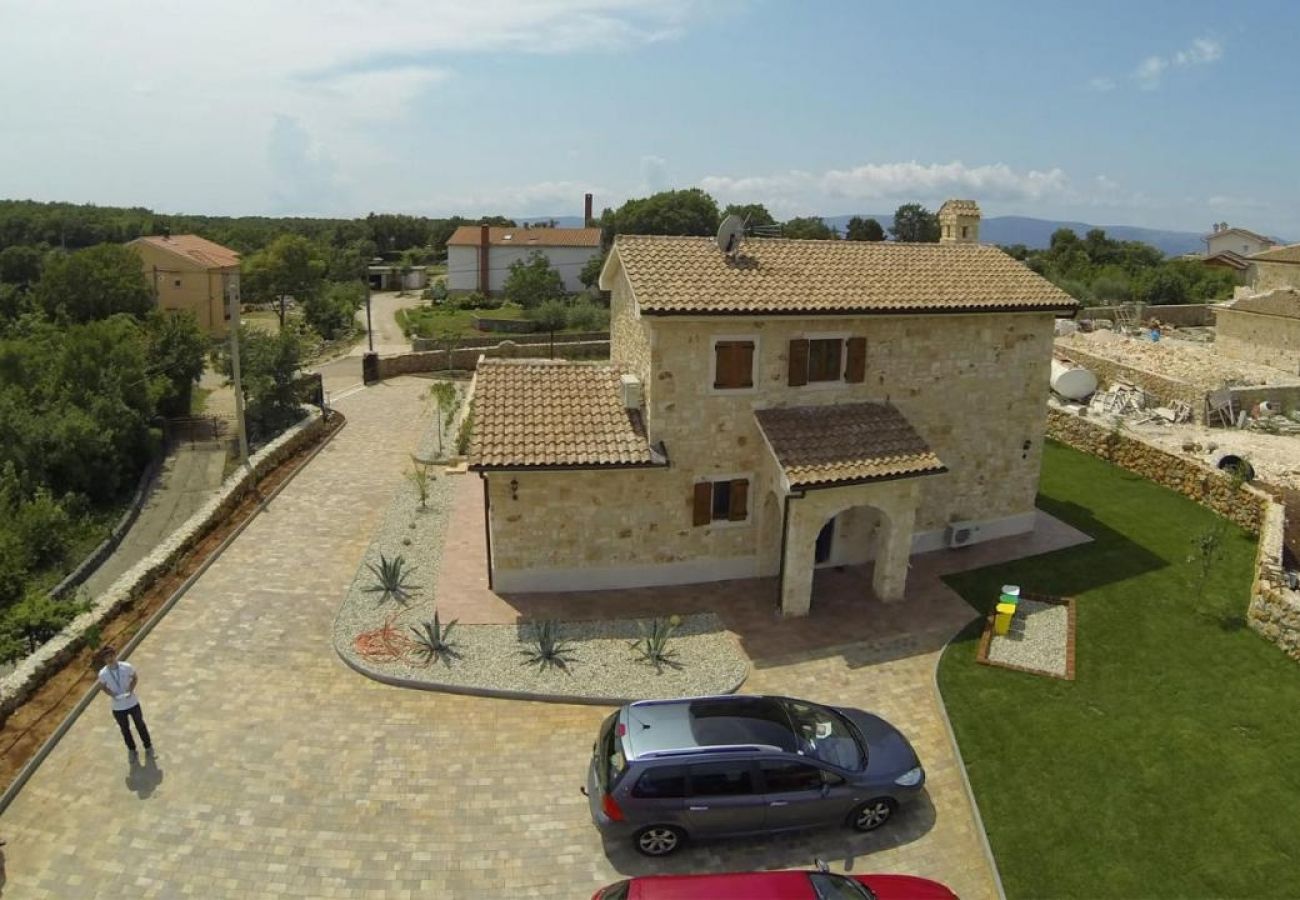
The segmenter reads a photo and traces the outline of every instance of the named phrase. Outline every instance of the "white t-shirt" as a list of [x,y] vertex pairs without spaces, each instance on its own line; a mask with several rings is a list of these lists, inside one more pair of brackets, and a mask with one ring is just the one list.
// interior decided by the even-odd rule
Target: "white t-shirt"
[[111,704],[114,711],[128,710],[139,703],[137,696],[131,690],[131,685],[135,675],[135,670],[129,662],[119,661],[115,665],[102,667],[98,674],[98,680],[112,692]]

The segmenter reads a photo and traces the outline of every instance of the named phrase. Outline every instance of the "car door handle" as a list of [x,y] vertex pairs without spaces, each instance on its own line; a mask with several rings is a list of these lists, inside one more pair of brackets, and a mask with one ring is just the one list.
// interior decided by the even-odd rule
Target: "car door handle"
[[768,803],[770,807],[783,807],[788,805],[788,801],[772,801]]
[[689,811],[706,811],[710,808],[707,806],[689,806]]

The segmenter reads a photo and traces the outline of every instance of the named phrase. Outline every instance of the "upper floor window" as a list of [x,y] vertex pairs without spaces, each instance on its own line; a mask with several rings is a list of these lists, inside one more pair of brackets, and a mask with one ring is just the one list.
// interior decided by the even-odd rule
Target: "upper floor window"
[[865,381],[866,339],[862,337],[837,338],[796,339],[789,341],[788,364],[788,385],[800,386],[812,383],[838,382],[859,383]]
[[740,340],[720,339],[714,341],[714,375],[713,388],[718,389],[742,389],[754,387],[753,370],[755,344],[754,340]]

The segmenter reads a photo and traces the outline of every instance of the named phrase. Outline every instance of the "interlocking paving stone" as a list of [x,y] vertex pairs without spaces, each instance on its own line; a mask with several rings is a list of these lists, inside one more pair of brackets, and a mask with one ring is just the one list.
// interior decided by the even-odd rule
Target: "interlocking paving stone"
[[419,437],[425,382],[406,378],[376,386],[339,402],[350,423],[244,532],[131,656],[141,675],[140,694],[159,751],[155,786],[143,799],[127,785],[129,765],[110,714],[98,701],[77,721],[0,821],[0,834],[8,840],[6,897],[71,898],[82,896],[319,897],[582,897],[624,873],[719,870],[806,865],[820,855],[841,869],[915,872],[947,882],[963,898],[994,897],[994,888],[933,690],[934,649],[906,656],[889,646],[788,658],[756,671],[746,689],[784,693],[876,709],[909,734],[929,771],[929,794],[880,833],[865,836],[834,829],[757,840],[725,841],[686,848],[678,858],[649,862],[624,845],[603,847],[579,793],[593,736],[606,708],[480,699],[392,688],[359,676],[337,659],[329,643],[333,615]]

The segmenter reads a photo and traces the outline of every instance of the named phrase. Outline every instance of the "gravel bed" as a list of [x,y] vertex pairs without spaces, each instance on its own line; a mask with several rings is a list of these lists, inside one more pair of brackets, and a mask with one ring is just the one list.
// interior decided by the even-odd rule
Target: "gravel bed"
[[[399,485],[336,615],[332,634],[336,650],[353,667],[380,680],[420,688],[594,702],[691,696],[732,692],[748,677],[748,660],[715,614],[683,616],[670,644],[682,668],[664,667],[660,673],[628,647],[650,620],[620,619],[560,623],[559,636],[571,643],[572,661],[565,669],[540,670],[521,654],[532,642],[532,625],[457,625],[451,635],[456,658],[427,665],[411,654],[385,661],[361,655],[356,648],[356,636],[391,624],[395,634],[413,639],[411,628],[434,618],[436,581],[452,495],[451,477],[433,465],[427,507],[421,508],[416,487],[408,478]],[[415,586],[405,607],[394,600],[379,603],[380,594],[366,591],[376,580],[367,565],[380,562],[381,553],[390,560],[400,555],[413,567],[409,581]],[[416,453],[427,460],[437,453],[436,423],[431,423]]]
[[1010,633],[1005,636],[993,635],[988,650],[988,659],[994,662],[1017,666],[1063,677],[1067,675],[1067,650],[1069,635],[1069,611],[1067,605],[1045,603],[1022,598]]

